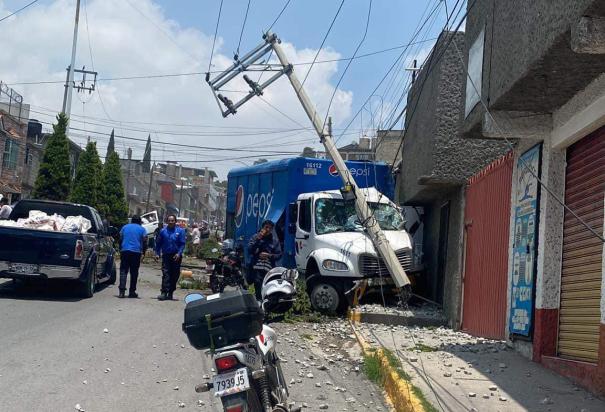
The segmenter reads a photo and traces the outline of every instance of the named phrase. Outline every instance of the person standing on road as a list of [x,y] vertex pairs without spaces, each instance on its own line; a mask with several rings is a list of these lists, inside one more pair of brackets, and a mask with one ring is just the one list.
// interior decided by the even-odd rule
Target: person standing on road
[[120,268],[119,295],[120,299],[125,297],[126,283],[128,272],[130,272],[130,279],[129,298],[139,298],[136,292],[136,288],[141,260],[144,255],[147,246],[146,231],[142,226],[142,219],[137,215],[133,215],[130,223],[122,227],[120,234],[121,242],[120,253],[121,257]]
[[9,219],[9,217],[12,211],[12,207],[9,204],[8,199],[5,195],[0,201],[0,220],[5,220]]
[[276,261],[281,258],[282,252],[279,241],[273,233],[274,229],[274,224],[270,219],[263,222],[260,232],[251,237],[248,248],[249,255],[251,256],[250,269],[248,272],[248,284],[253,283],[255,288],[255,295],[257,300],[262,300],[261,290],[262,288],[262,283],[267,272],[274,268]]
[[162,258],[162,280],[161,293],[158,297],[159,301],[172,300],[180,274],[180,269],[182,257],[186,242],[186,234],[184,229],[176,226],[176,215],[169,215],[167,219],[167,226],[161,229],[156,239],[155,251],[157,256]]

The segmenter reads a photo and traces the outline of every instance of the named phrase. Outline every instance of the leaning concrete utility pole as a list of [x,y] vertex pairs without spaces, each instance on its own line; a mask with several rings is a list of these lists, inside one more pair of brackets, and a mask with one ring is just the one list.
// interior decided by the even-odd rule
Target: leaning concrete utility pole
[[[281,47],[280,41],[274,33],[267,32],[263,37],[265,41],[240,59],[236,60],[232,66],[211,80],[208,72],[206,79],[212,89],[224,117],[236,113],[238,108],[255,96],[263,95],[263,90],[283,75],[287,75],[296,94],[327,152],[333,161],[343,182],[343,194],[348,193],[354,198],[357,215],[365,228],[379,254],[383,259],[390,274],[394,280],[397,287],[401,288],[410,284],[409,279],[374,216],[367,202],[363,193],[359,188],[336,147],[331,135],[331,130],[326,133],[322,120],[313,105]],[[269,68],[276,73],[261,85],[253,81],[246,75],[242,76],[244,80],[251,88],[251,92],[235,104],[229,99],[219,93],[220,89],[239,74],[244,72],[265,56],[271,49],[275,53],[280,63],[276,71],[267,61]],[[221,103],[225,106],[226,110],[222,109]]]

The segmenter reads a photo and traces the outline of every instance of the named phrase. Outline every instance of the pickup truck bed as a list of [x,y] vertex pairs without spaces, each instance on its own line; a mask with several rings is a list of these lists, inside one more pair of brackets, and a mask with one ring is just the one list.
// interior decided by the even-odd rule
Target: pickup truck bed
[[92,226],[88,233],[55,232],[16,227],[0,226],[0,238],[2,242],[0,249],[0,278],[53,280],[60,279],[70,279],[78,282],[76,286],[81,296],[91,297],[97,284],[102,281],[115,282],[116,272],[112,239],[108,236],[108,232],[116,232],[113,228],[106,228],[96,210],[87,206],[68,203],[33,200],[19,201],[10,216],[12,220],[27,217],[30,210],[40,210],[48,214],[57,213],[65,217],[80,215],[90,220]]

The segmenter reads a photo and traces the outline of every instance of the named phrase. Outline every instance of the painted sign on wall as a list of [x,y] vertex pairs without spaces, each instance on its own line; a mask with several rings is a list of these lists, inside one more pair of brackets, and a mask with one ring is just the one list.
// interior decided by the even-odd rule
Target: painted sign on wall
[[516,186],[515,203],[514,239],[512,252],[513,258],[511,299],[509,329],[512,334],[527,336],[531,335],[534,304],[534,292],[536,265],[536,250],[538,222],[538,210],[540,191],[538,179],[540,171],[541,149],[540,143],[524,153],[517,162]]

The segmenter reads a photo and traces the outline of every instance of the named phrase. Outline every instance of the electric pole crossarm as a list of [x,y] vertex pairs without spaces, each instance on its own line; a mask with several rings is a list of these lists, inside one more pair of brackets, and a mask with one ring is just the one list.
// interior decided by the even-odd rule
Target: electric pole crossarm
[[209,77],[207,80],[211,87],[214,87],[214,85],[238,67],[241,63],[246,61],[252,56],[264,47],[266,47],[267,42],[263,42],[254,49],[235,62],[235,63],[223,72],[219,74],[216,78],[211,81],[210,82]]
[[212,88],[217,91],[226,84],[242,72],[244,72],[249,66],[253,64],[260,59],[271,50],[271,44],[267,45],[258,52],[250,57],[249,58],[240,60],[237,65],[234,65],[234,67],[228,71],[226,77],[219,79],[215,79],[209,82]]
[[262,91],[277,80],[282,76],[292,70],[290,66],[283,69],[279,72],[274,75],[261,85],[254,83],[252,91],[237,103],[227,106],[227,110],[222,112],[223,117],[227,117],[231,113],[236,112],[239,107],[240,107],[255,96],[263,94]]

